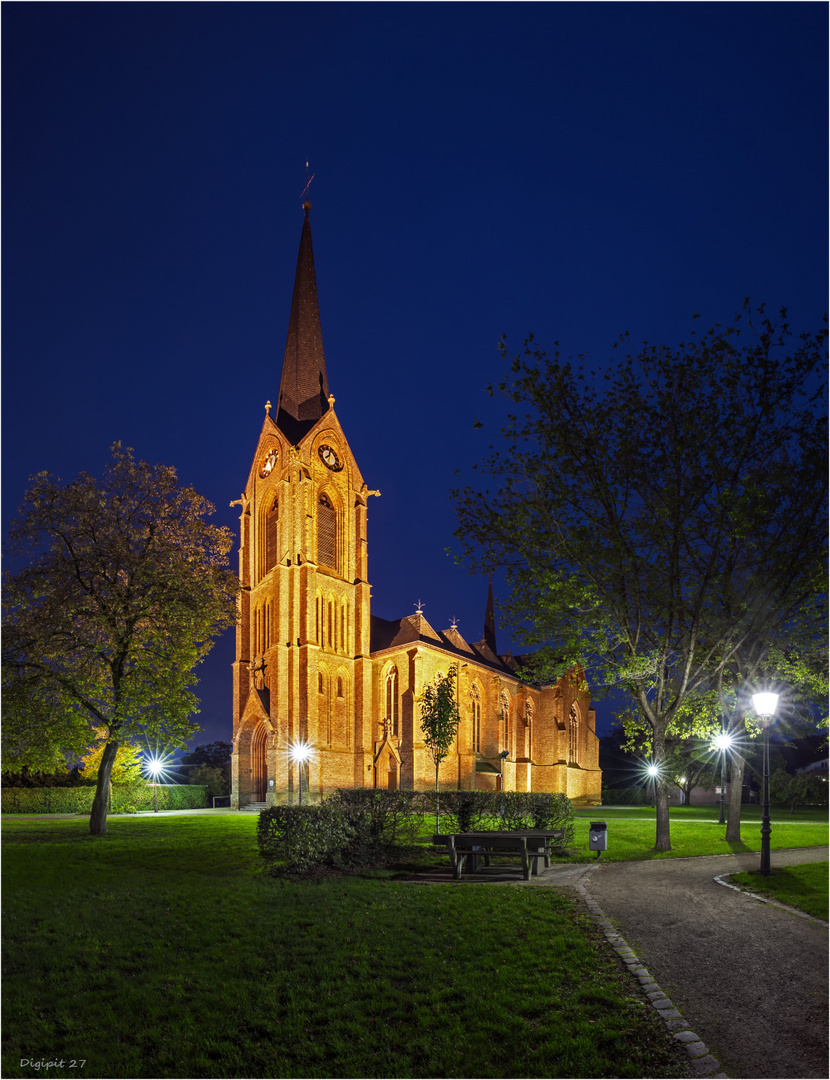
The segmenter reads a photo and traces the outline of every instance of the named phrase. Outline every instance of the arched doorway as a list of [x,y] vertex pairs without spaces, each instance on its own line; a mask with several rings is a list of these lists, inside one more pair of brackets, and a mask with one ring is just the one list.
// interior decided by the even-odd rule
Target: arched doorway
[[266,747],[268,734],[265,724],[260,722],[253,734],[251,748],[251,801],[256,802],[265,802],[267,789],[267,768]]

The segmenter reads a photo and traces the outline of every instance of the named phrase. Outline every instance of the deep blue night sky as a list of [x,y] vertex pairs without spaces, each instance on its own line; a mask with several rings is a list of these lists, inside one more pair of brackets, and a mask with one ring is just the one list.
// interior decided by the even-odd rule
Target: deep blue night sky
[[[517,351],[527,334],[604,365],[617,334],[628,329],[634,341],[682,341],[697,310],[706,324],[731,317],[745,296],[788,307],[795,327],[817,329],[827,297],[827,6],[821,3],[281,4],[7,3],[3,5],[3,509],[6,522],[22,499],[29,474],[46,468],[69,480],[82,469],[100,473],[115,439],[135,448],[137,456],[170,465],[218,506],[214,521],[236,528],[238,514],[227,505],[243,488],[268,399],[276,401],[301,225],[306,159],[314,173],[312,228],[329,381],[337,411],[367,484],[383,493],[370,507],[369,550],[374,612],[388,619],[410,614],[419,598],[436,630],[456,619],[470,641],[481,637],[487,588],[446,555],[455,523],[449,490],[483,454],[498,428],[505,406],[485,393],[503,372],[496,344],[503,333]],[[202,742],[230,738],[232,634],[222,639],[202,669]],[[520,646],[501,631],[499,649]]]

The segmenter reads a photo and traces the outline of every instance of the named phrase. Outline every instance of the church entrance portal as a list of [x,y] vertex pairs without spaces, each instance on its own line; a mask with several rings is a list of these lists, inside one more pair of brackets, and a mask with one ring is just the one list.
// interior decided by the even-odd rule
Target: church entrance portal
[[267,789],[267,765],[266,754],[267,732],[265,725],[261,722],[257,727],[252,738],[251,753],[251,801],[256,802],[265,802]]

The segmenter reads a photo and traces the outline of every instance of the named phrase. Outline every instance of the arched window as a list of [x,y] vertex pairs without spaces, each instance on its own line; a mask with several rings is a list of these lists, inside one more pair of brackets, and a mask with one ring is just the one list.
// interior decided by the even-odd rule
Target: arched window
[[386,676],[386,718],[391,734],[399,736],[399,706],[398,683],[398,671],[396,666],[392,666]]
[[342,699],[343,695],[343,681],[342,677],[338,676],[337,681],[337,697]]
[[473,684],[470,691],[471,705],[472,737],[473,751],[477,753],[481,752],[481,698],[479,689],[477,684]]
[[525,751],[524,756],[529,759],[532,755],[532,734],[533,712],[533,706],[530,700],[526,701],[525,716],[525,724],[524,733]]
[[328,496],[324,493],[319,496],[317,527],[318,531],[317,540],[317,562],[336,569],[336,512]]
[[507,693],[502,691],[499,698],[499,738],[500,750],[509,750],[509,718],[510,712],[509,699]]
[[265,516],[265,542],[264,546],[265,556],[264,573],[268,573],[277,563],[278,517],[278,500],[274,499]]
[[322,672],[318,672],[318,692],[322,695],[325,691],[325,687],[324,676]]
[[579,742],[579,712],[577,704],[573,703],[570,710],[568,721],[569,736],[568,759],[570,764],[578,764],[579,752],[578,754]]

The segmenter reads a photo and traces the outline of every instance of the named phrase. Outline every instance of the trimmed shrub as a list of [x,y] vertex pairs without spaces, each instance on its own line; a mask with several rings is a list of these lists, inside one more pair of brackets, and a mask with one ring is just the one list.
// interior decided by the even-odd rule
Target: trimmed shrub
[[95,792],[93,787],[73,787],[17,788],[3,787],[0,796],[0,803],[3,813],[13,814],[90,813]]
[[[37,814],[70,813],[87,814],[91,812],[95,791],[94,787],[4,788],[0,794],[3,813]],[[143,780],[129,784],[112,784],[111,813],[131,813],[154,810],[153,788]],[[158,785],[158,800],[159,810],[200,808],[206,806],[206,790],[204,786],[188,785]]]
[[501,795],[503,802],[502,829],[520,831],[534,829],[548,830],[563,829],[565,834],[563,843],[567,845],[573,842],[573,832],[574,810],[571,801],[564,795],[557,793],[508,792]]
[[422,793],[408,790],[364,789],[339,789],[325,803],[337,811],[349,822],[355,833],[349,854],[352,861],[356,863],[371,860],[391,848],[412,845],[419,833],[424,804]]
[[[500,817],[501,793],[485,791],[456,790],[454,791],[441,791],[438,795],[439,811],[442,819],[441,830],[448,833],[457,832],[485,831],[503,828]],[[427,808],[433,815],[435,813],[436,791],[423,792]]]
[[650,789],[645,785],[633,785],[635,786],[610,788],[602,787],[601,798],[602,805],[638,806],[650,803],[651,796]]
[[273,870],[288,873],[306,873],[322,865],[345,866],[348,862],[348,848],[355,839],[355,829],[351,822],[331,801],[312,806],[276,806],[260,811],[257,826],[257,841],[261,857],[273,863]]

